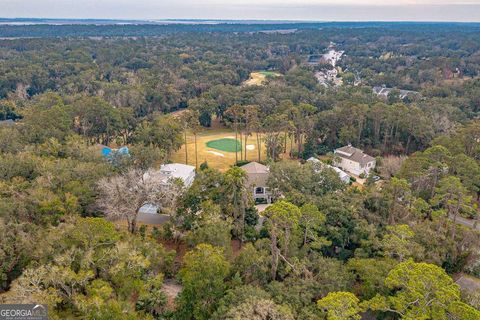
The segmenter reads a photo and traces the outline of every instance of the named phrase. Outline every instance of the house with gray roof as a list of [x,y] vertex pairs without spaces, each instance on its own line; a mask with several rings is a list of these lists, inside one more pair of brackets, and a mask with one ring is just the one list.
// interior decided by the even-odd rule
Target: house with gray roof
[[261,202],[272,203],[272,196],[268,189],[267,184],[268,179],[270,172],[268,167],[257,162],[251,162],[247,164],[240,167],[242,169],[246,172],[247,176],[247,186],[252,192],[255,202]]
[[371,170],[375,168],[376,162],[375,158],[365,153],[361,150],[350,145],[348,145],[334,150],[334,165],[339,168],[358,176],[362,174],[368,175]]

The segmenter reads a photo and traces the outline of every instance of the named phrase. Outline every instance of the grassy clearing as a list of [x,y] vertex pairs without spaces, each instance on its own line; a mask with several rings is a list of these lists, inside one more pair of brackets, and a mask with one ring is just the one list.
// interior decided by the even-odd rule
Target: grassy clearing
[[273,77],[277,77],[281,76],[281,74],[277,72],[273,71],[259,71],[261,72],[257,72],[267,77],[268,76]]
[[206,145],[209,148],[215,149],[226,152],[237,152],[241,151],[242,147],[241,143],[237,140],[230,138],[221,138],[223,139],[214,140],[207,142]]
[[256,85],[260,86],[265,84],[267,76],[272,77],[277,77],[281,76],[281,74],[277,72],[271,71],[259,71],[257,72],[253,72],[250,74],[250,78],[243,83],[243,85],[247,86]]

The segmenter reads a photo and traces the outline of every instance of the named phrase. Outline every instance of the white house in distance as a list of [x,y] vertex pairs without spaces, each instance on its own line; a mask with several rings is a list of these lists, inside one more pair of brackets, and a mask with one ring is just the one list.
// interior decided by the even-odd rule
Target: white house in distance
[[318,165],[322,168],[326,167],[327,168],[333,169],[338,175],[341,181],[347,184],[350,183],[350,177],[347,173],[340,169],[329,165],[322,162],[318,159],[314,157],[310,157],[312,158],[307,159],[307,162],[310,162]]
[[371,170],[375,168],[376,162],[375,158],[366,154],[361,150],[350,145],[334,150],[335,157],[334,161],[334,165],[346,171],[358,176],[362,174],[368,175]]
[[264,201],[268,204],[272,202],[272,196],[268,189],[267,185],[267,181],[270,173],[268,167],[259,163],[255,162],[251,162],[247,164],[240,167],[246,172],[247,176],[247,187],[251,189],[253,194],[254,201]]
[[[387,99],[389,94],[393,91],[397,89],[393,88],[388,88],[384,85],[382,86],[377,86],[373,87],[373,93],[380,97],[384,99]],[[421,94],[420,93],[416,91],[404,90],[398,90],[399,96],[399,98],[403,100],[404,99],[408,97],[418,96]]]
[[[184,187],[188,189],[192,184],[195,178],[195,167],[183,164],[174,163],[172,164],[167,164],[161,165],[160,170],[147,172],[146,175],[153,179],[160,179],[162,184],[168,186],[175,179],[179,179],[183,181]],[[144,214],[156,214],[158,211],[158,206],[154,204],[145,204],[139,211],[139,213]]]

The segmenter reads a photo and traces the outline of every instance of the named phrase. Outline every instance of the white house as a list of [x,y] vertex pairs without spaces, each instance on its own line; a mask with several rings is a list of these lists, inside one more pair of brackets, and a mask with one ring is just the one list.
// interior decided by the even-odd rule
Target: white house
[[268,167],[259,163],[255,162],[251,162],[241,167],[247,174],[247,187],[252,190],[253,197],[255,201],[264,201],[270,204],[272,200],[272,196],[268,189],[267,185],[267,181],[270,173]]
[[[171,164],[167,164],[161,165],[160,170],[152,171],[145,173],[149,178],[154,179],[159,179],[163,185],[167,186],[172,183],[173,179],[180,179],[183,183],[184,187],[188,189],[192,184],[195,178],[195,167],[187,165],[176,163]],[[158,211],[158,206],[154,204],[145,204],[139,211],[140,214],[156,214]]]
[[182,179],[185,188],[189,188],[192,184],[194,180],[195,176],[195,167],[183,164],[174,163],[172,164],[167,164],[161,165],[159,172],[160,173],[159,178],[163,180],[163,182],[167,184],[170,183],[171,179]]
[[370,156],[366,154],[361,150],[350,145],[336,149],[334,152],[335,156],[334,163],[335,166],[340,168],[357,176],[363,174],[368,175],[371,170],[375,168],[376,162],[375,158]]
[[[376,86],[372,89],[374,94],[375,94],[379,97],[385,99],[387,99],[389,94],[396,89],[392,88],[388,88],[385,86]],[[403,100],[404,99],[410,96],[418,96],[421,94],[420,93],[416,91],[406,90],[398,90],[399,96],[399,98]]]
[[312,158],[307,159],[307,162],[310,162],[321,166],[321,168],[325,168],[324,167],[332,169],[337,173],[341,181],[347,184],[350,183],[350,177],[347,173],[340,169],[329,165],[322,162],[318,159],[314,157],[310,157]]

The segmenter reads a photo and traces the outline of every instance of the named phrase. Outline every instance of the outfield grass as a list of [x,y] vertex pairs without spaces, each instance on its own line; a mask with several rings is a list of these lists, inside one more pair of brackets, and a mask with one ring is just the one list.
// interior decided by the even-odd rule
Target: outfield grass
[[206,142],[206,146],[209,148],[215,149],[226,152],[238,152],[242,150],[242,148],[241,143],[237,140],[230,138],[223,138],[221,139],[214,140]]

